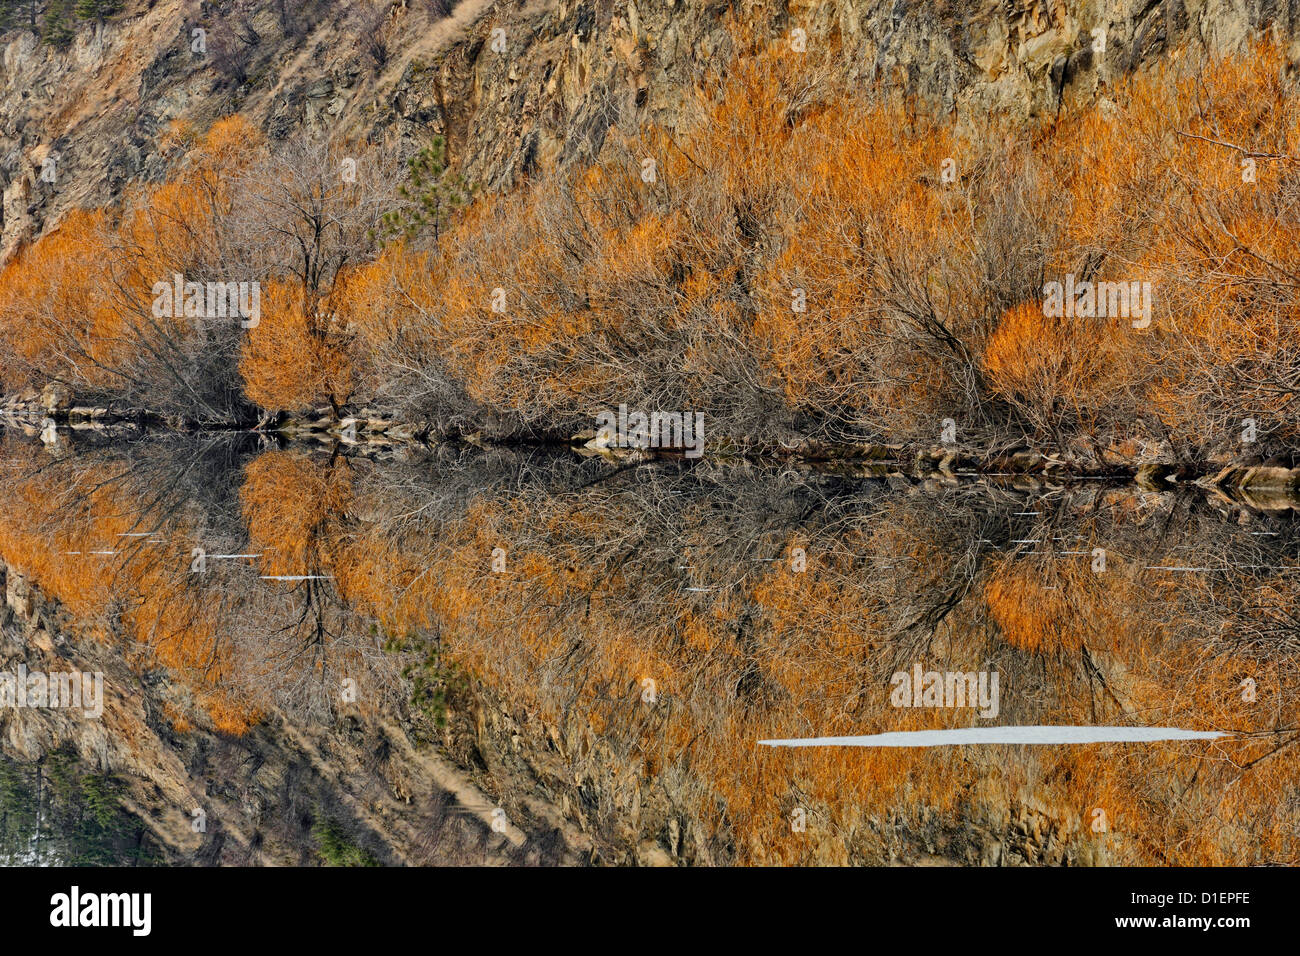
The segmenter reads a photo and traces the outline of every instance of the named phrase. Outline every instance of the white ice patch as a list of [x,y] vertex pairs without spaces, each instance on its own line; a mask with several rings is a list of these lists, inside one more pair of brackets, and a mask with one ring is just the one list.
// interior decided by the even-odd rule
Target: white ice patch
[[1228,732],[1200,731],[1169,727],[1086,726],[1028,725],[1024,726],[975,727],[956,729],[881,733],[876,735],[760,740],[761,745],[780,747],[843,746],[872,747],[921,747],[982,744],[1016,744],[1039,745],[1082,744],[1109,742],[1145,742],[1213,739],[1231,736]]

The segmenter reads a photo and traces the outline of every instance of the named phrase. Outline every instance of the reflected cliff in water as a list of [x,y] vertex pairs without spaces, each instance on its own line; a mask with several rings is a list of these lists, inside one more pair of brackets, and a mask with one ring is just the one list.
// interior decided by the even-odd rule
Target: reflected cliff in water
[[[153,439],[130,445],[61,441],[53,449],[8,436],[1,443],[0,555],[60,605],[77,629],[127,651],[138,668],[164,667],[189,693],[164,714],[175,734],[199,722],[239,736],[275,718],[317,728],[371,718],[398,721],[415,747],[474,755],[461,737],[484,733],[484,694],[534,721],[542,736],[514,735],[522,762],[536,745],[555,766],[555,811],[597,846],[654,844],[667,859],[701,863],[883,862],[926,858],[989,863],[1295,863],[1300,857],[1298,770],[1300,528],[1285,501],[1267,510],[1188,490],[1157,493],[1102,483],[932,483],[690,463],[631,466],[590,457],[463,447],[401,452],[382,460],[312,447],[275,447],[247,437]],[[1230,734],[1219,739],[1097,744],[767,748],[759,740],[1023,725],[1166,727]]]

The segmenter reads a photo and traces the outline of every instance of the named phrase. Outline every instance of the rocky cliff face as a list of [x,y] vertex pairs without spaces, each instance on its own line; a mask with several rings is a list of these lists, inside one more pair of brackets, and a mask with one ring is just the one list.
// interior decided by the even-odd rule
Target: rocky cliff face
[[4,73],[0,89],[0,258],[56,223],[67,208],[111,202],[130,181],[157,179],[176,155],[169,134],[176,120],[201,129],[221,115],[241,111],[276,139],[300,127],[328,129],[359,139],[404,139],[417,146],[439,132],[448,137],[452,159],[469,180],[489,189],[505,189],[539,168],[585,160],[600,150],[611,127],[629,130],[646,121],[673,129],[691,121],[694,84],[708,71],[724,68],[733,41],[729,24],[745,24],[759,35],[834,47],[844,77],[877,94],[912,98],[924,109],[966,120],[997,112],[1030,122],[1103,96],[1119,77],[1186,50],[1229,51],[1267,31],[1289,44],[1299,13],[1295,0],[1123,0],[1103,4],[1097,0],[838,0],[828,3],[687,2],[683,0],[463,0],[451,8],[424,0],[374,4],[323,0],[134,0],[105,24],[84,26],[65,52],[40,42],[32,32],[14,29],[0,37]]

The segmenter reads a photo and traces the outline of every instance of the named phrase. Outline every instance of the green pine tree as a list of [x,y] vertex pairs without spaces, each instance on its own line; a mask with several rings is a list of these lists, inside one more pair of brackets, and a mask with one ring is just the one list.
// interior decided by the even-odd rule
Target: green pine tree
[[75,37],[75,13],[73,7],[73,0],[51,0],[46,11],[42,33],[43,41],[59,49],[65,49]]
[[398,192],[403,198],[413,201],[414,208],[390,211],[382,216],[378,233],[383,242],[400,238],[413,239],[429,230],[436,242],[454,210],[469,200],[473,190],[460,175],[450,177],[447,173],[445,137],[435,136],[432,142],[408,160],[407,182],[398,188]]
[[26,28],[35,29],[37,24],[37,19],[42,9],[42,0],[0,0],[0,32],[9,30]]
[[121,0],[78,0],[76,7],[76,14],[79,19],[89,21],[103,22],[113,14],[119,11],[121,7]]

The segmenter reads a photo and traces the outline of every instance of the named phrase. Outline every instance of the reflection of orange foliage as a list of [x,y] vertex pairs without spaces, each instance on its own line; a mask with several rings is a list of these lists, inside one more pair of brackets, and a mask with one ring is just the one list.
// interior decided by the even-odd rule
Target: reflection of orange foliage
[[1051,589],[1044,587],[1038,575],[1023,573],[1012,567],[1007,572],[993,576],[986,587],[985,594],[991,616],[998,625],[1003,638],[1013,645],[1032,652],[1077,648],[1079,641],[1073,609],[1058,584]]
[[324,470],[304,454],[292,452],[271,452],[258,456],[246,469],[240,496],[252,548],[263,555],[261,563],[265,573],[273,575],[298,575],[319,573],[334,560],[335,538],[333,531],[350,502],[351,488],[350,469],[345,459],[337,460],[330,469]]
[[[497,693],[588,743],[569,755],[579,770],[598,757],[647,789],[666,779],[708,836],[722,833],[743,862],[848,861],[856,853],[842,833],[888,816],[903,827],[992,825],[1030,793],[1080,851],[1106,846],[1109,862],[1232,863],[1287,860],[1297,849],[1293,815],[1275,812],[1280,794],[1295,792],[1298,768],[1271,729],[1298,719],[1294,667],[1254,647],[1250,631],[1262,622],[1284,623],[1297,598],[1295,575],[1220,588],[1200,576],[1168,581],[1112,554],[1104,573],[1093,573],[1087,555],[1002,555],[976,568],[953,565],[968,552],[932,527],[932,508],[906,504],[811,539],[766,538],[761,561],[735,561],[711,505],[680,511],[673,541],[641,540],[644,501],[635,494],[567,497],[489,494],[434,519],[395,520],[423,509],[367,492],[350,465],[294,452],[269,452],[247,465],[240,497],[253,551],[262,552],[262,574],[333,574],[340,594],[399,640],[417,630],[435,633],[446,658],[468,667]],[[0,516],[0,550],[79,617],[99,621],[104,636],[120,633],[185,679],[218,727],[237,733],[257,716],[257,686],[276,682],[279,659],[229,655],[242,604],[224,607],[206,577],[188,574],[188,556],[145,544],[128,560],[62,554],[97,549],[135,528],[140,509],[106,470],[5,476],[13,492]],[[887,678],[894,669],[940,658],[952,669],[1002,671],[1003,721],[1254,729],[1266,735],[1210,743],[1033,748],[1031,753],[972,748],[782,751],[754,746],[762,738],[969,726],[970,711],[892,708]],[[791,807],[806,807],[815,823],[798,842],[788,839]],[[1202,594],[1226,615],[1204,622],[1182,603]],[[927,630],[910,626],[927,607],[947,608]],[[1117,492],[1117,525],[1142,518]],[[1241,700],[1242,675],[1258,681],[1258,704]],[[652,709],[641,700],[644,678],[653,679],[659,700]],[[1091,813],[1103,808],[1109,831],[1090,836]],[[279,625],[252,624],[249,636],[264,644]],[[491,570],[496,547],[505,548],[505,572]],[[792,566],[793,546],[806,550],[802,571]],[[37,532],[42,514],[58,519]],[[183,523],[167,539],[187,537]]]
[[[359,607],[373,610],[393,633],[435,628],[446,651],[502,694],[567,727],[573,720],[624,752],[642,778],[688,771],[700,788],[695,812],[704,825],[731,833],[739,859],[751,862],[798,861],[815,844],[821,860],[848,858],[833,829],[887,813],[909,816],[923,805],[957,829],[972,816],[1016,803],[1028,787],[1054,813],[1067,838],[1108,848],[1110,861],[1241,861],[1261,858],[1245,843],[1220,840],[1214,820],[1168,808],[1192,797],[1185,783],[1208,749],[1222,754],[1225,744],[1036,748],[1033,758],[959,748],[781,751],[753,747],[757,738],[966,726],[970,712],[892,708],[888,701],[899,588],[913,587],[924,600],[950,580],[942,550],[922,540],[924,528],[885,518],[876,532],[799,543],[809,553],[805,571],[792,570],[788,545],[764,571],[732,589],[738,573],[718,548],[708,511],[688,517],[680,560],[707,597],[682,592],[682,579],[664,568],[615,560],[602,546],[611,528],[636,528],[636,498],[620,500],[484,499],[425,533],[363,522],[340,554],[340,586]],[[1197,727],[1239,725],[1257,718],[1234,702],[1233,662],[1193,663],[1203,650],[1163,622],[1166,604],[1133,577],[1137,570],[1113,554],[1106,573],[1093,573],[1087,556],[1067,556],[1048,568],[1025,556],[992,563],[942,626],[950,661],[971,670],[992,656],[1004,662],[1003,708],[1039,705],[1032,718],[1050,724],[1139,723]],[[1269,835],[1267,854],[1284,854],[1293,842],[1252,803],[1294,775],[1277,759],[1238,783],[1251,797],[1222,796],[1210,782],[1195,796]],[[819,822],[798,844],[787,840],[792,791]],[[639,702],[640,680],[654,678],[662,709],[649,711]],[[1094,807],[1107,813],[1108,833],[1088,837]],[[507,572],[491,572],[491,551],[499,545],[507,549]],[[858,556],[890,554],[882,572]],[[1259,755],[1266,746],[1250,743],[1241,752]]]
[[256,710],[229,685],[230,661],[220,641],[222,630],[219,605],[206,597],[189,571],[190,556],[171,552],[166,545],[134,544],[122,535],[140,530],[139,522],[159,519],[141,514],[137,503],[121,492],[119,473],[95,466],[61,478],[57,473],[26,474],[17,469],[22,457],[12,460],[7,485],[12,491],[0,516],[0,551],[7,561],[27,572],[44,592],[58,601],[82,624],[103,640],[124,632],[156,662],[168,667],[194,688],[197,698],[221,730],[240,734],[256,716]]
[[[398,635],[414,628],[435,628],[448,652],[512,700],[526,702],[552,721],[578,715],[591,732],[629,742],[638,772],[649,777],[671,770],[686,755],[708,798],[695,809],[710,828],[733,827],[742,839],[741,858],[755,862],[799,859],[799,847],[769,838],[787,825],[782,805],[791,783],[839,805],[884,805],[919,790],[934,808],[955,808],[962,792],[947,786],[961,755],[892,750],[811,754],[753,748],[758,737],[861,731],[866,727],[924,729],[961,723],[962,715],[932,711],[892,711],[885,682],[866,677],[868,661],[886,646],[876,633],[884,621],[858,592],[862,568],[852,560],[814,556],[803,573],[791,572],[787,558],[734,596],[723,591],[698,606],[643,565],[621,567],[599,544],[609,528],[635,525],[622,506],[635,507],[635,501],[595,506],[589,501],[527,502],[488,500],[433,532],[403,534],[378,525],[359,527],[339,565],[340,589]],[[728,570],[714,566],[707,512],[684,561],[697,567],[701,582],[726,579]],[[655,681],[661,709],[650,713],[640,701],[641,680],[649,675]],[[507,544],[507,571],[499,575],[490,571],[492,548]]]

